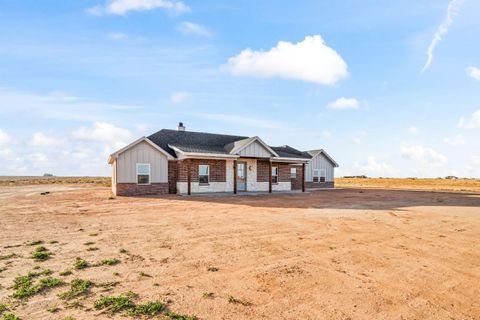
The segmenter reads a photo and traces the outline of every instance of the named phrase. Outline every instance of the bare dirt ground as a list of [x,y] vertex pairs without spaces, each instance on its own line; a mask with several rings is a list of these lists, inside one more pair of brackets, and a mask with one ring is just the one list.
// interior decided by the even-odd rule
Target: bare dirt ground
[[[132,291],[139,295],[132,300],[137,303],[155,300],[166,301],[171,312],[196,316],[200,319],[480,319],[480,194],[418,191],[362,189],[342,189],[299,194],[265,196],[128,198],[108,199],[108,188],[77,185],[0,186],[0,304],[6,304],[10,311],[23,319],[63,319],[68,316],[78,319],[124,319],[122,312],[113,315],[94,309],[93,304],[103,295],[115,295]],[[23,301],[12,297],[14,279],[29,272],[40,272],[45,269],[52,269],[51,277],[65,280],[65,285],[44,290]],[[91,280],[96,284],[88,295],[65,301],[56,295],[69,290],[69,282],[76,278]],[[36,262],[30,257],[36,247],[27,243],[39,239],[52,254],[47,261]],[[76,257],[84,259],[91,265],[79,271],[72,267]],[[118,258],[120,264],[93,266],[100,260]],[[58,273],[69,268],[72,275],[62,276]],[[35,285],[42,276],[32,280]],[[48,196],[39,194],[50,190]]]

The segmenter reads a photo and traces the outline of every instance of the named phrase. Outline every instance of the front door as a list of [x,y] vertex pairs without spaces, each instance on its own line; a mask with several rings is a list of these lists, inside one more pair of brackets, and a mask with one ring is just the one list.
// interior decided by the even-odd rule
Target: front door
[[240,191],[246,191],[246,183],[247,179],[246,174],[246,163],[244,162],[237,162],[237,190]]

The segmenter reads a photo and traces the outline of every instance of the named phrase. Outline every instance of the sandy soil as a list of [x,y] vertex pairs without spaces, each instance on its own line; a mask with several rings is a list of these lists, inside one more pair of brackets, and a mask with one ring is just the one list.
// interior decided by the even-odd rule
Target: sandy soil
[[[480,194],[439,192],[343,189],[302,194],[267,196],[207,197],[121,198],[108,201],[106,188],[52,185],[0,187],[0,256],[15,253],[16,257],[0,260],[0,303],[10,304],[13,313],[25,319],[63,319],[69,315],[79,319],[109,319],[108,315],[92,309],[93,303],[103,295],[133,291],[139,294],[137,302],[158,299],[169,301],[170,310],[184,314],[194,314],[200,319],[480,319]],[[14,277],[49,267],[55,272],[52,276],[69,281],[75,278],[89,279],[97,283],[120,281],[108,294],[102,287],[94,287],[90,296],[79,300],[84,309],[67,307],[57,294],[68,290],[68,285],[36,295],[21,304],[9,296],[15,291],[11,287]],[[41,240],[54,255],[45,262],[35,262],[29,257],[34,248],[25,243],[33,240]],[[92,264],[106,258],[119,258],[121,264],[74,270],[72,265],[76,257],[82,257]],[[252,305],[228,303],[229,295]],[[62,277],[57,272],[72,268],[73,275]],[[61,308],[56,314],[46,310],[54,306]],[[205,292],[213,292],[213,298],[203,298]],[[87,251],[87,247],[97,247],[98,251]],[[207,271],[209,267],[219,268],[216,272]],[[119,253],[120,248],[126,249],[129,253]],[[44,191],[51,191],[49,195],[39,195]],[[96,242],[89,246],[85,242]]]

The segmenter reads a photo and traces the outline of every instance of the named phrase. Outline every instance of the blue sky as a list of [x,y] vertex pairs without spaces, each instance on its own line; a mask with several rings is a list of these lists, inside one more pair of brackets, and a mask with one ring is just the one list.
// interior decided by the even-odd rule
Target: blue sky
[[184,121],[187,130],[258,136],[271,145],[289,144],[302,150],[324,148],[340,163],[338,175],[365,174],[369,176],[430,177],[450,175],[480,177],[480,21],[480,2],[472,0],[430,1],[203,1],[145,0],[19,1],[7,0],[0,3],[0,161],[0,175],[38,175],[47,172],[59,175],[108,175],[110,170],[106,162],[109,154],[129,142],[163,128],[174,128],[178,121]]

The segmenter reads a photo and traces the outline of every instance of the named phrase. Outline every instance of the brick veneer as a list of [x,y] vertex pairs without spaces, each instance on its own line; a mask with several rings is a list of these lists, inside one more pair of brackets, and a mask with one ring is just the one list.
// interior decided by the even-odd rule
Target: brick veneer
[[168,163],[168,175],[169,193],[171,194],[175,194],[177,193],[177,189],[178,169],[178,161],[174,160],[169,160]]
[[210,182],[226,182],[226,160],[200,159],[187,159],[178,161],[177,176],[178,182],[187,182],[188,166],[190,166],[190,170],[191,182],[198,182],[198,169],[199,165],[210,165]]
[[152,195],[169,194],[169,183],[153,183],[149,185],[138,185],[135,183],[117,183],[117,196],[124,196],[147,195]]
[[334,182],[305,182],[306,186],[306,188],[311,189],[329,188],[334,188]]
[[300,165],[291,165],[290,168],[296,168],[296,178],[291,178],[291,189],[294,190],[298,190],[302,189],[302,183],[303,177],[302,166]]
[[[288,182],[292,181],[292,184],[294,179],[291,179],[290,169],[292,165],[288,163],[283,163],[273,162],[271,167],[278,167],[279,175],[279,182]],[[269,182],[269,161],[261,160],[257,160],[257,182]],[[301,189],[301,166],[294,166],[297,167],[297,179],[299,179],[300,187]]]
[[263,160],[257,160],[257,182],[268,182],[269,180],[269,161]]

